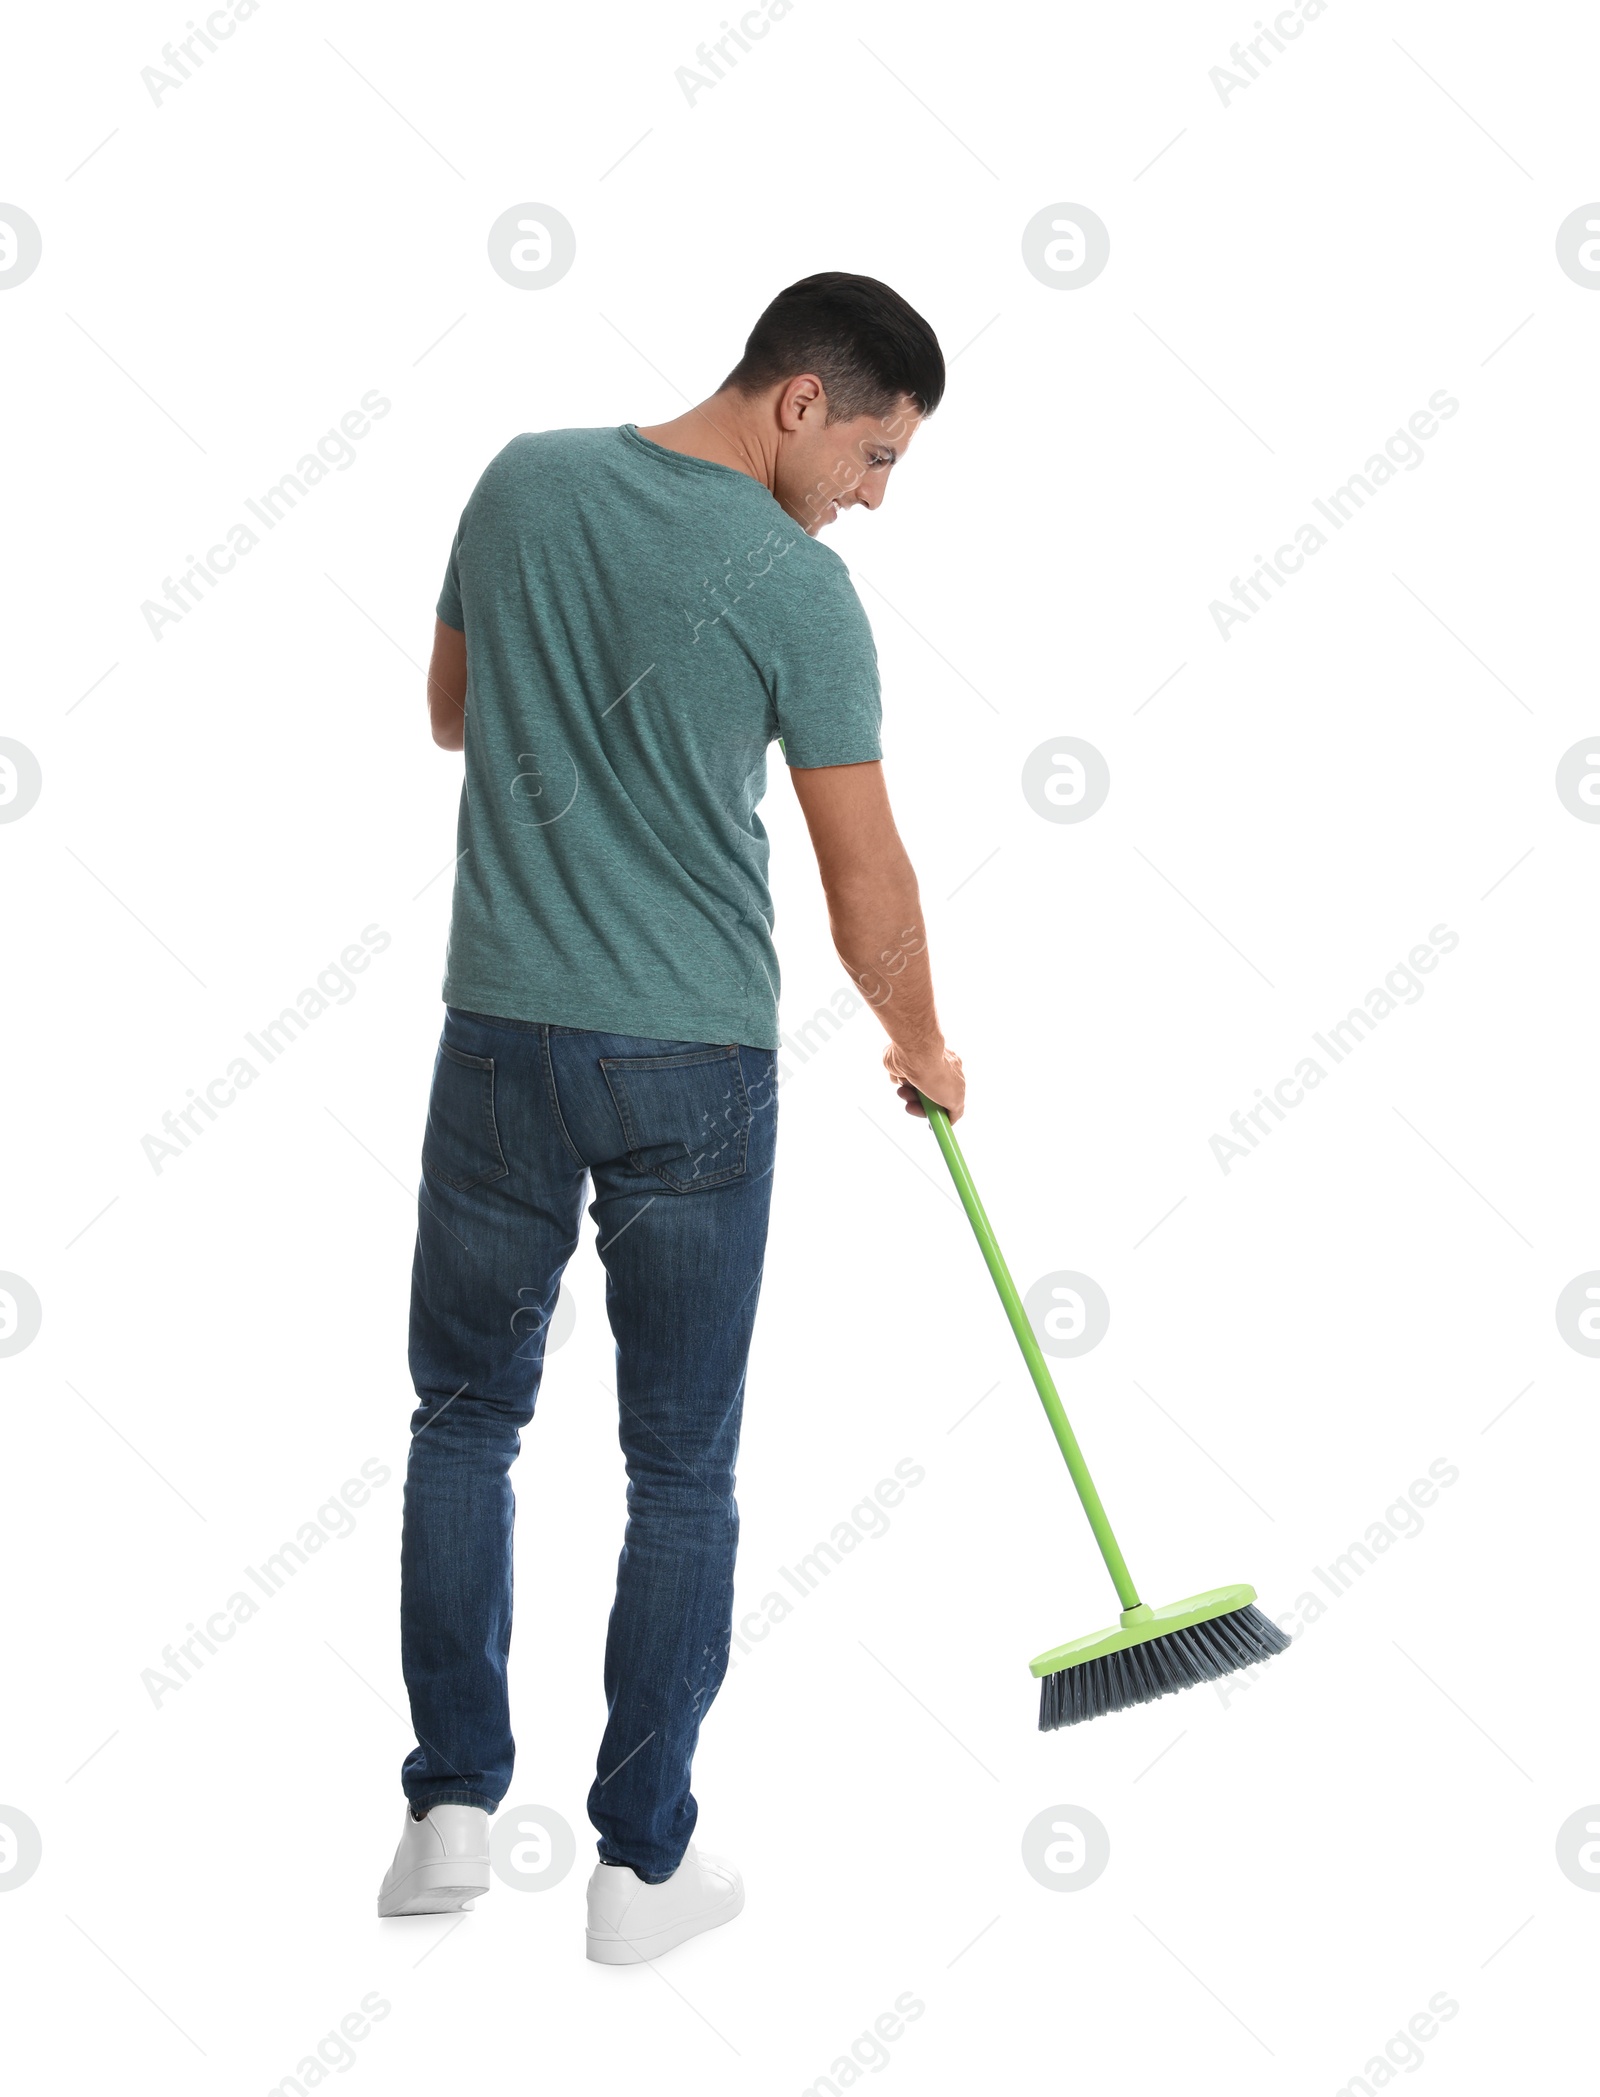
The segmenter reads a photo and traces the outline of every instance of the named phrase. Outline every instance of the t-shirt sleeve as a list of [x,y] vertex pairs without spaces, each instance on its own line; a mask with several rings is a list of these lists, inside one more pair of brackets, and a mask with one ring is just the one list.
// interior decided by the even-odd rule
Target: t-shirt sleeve
[[816,548],[824,558],[806,578],[806,590],[787,599],[785,609],[790,613],[775,647],[770,672],[778,736],[787,766],[805,769],[880,760],[881,694],[876,650],[869,622],[842,560],[829,549]]
[[467,517],[464,511],[453,538],[443,584],[436,606],[436,615],[441,622],[455,630],[464,632],[465,626],[460,590],[459,557]]

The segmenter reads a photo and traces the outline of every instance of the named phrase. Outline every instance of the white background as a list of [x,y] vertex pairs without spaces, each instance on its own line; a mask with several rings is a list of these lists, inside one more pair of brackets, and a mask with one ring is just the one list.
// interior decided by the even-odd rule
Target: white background
[[[391,2008],[330,2077],[403,2093],[461,2086],[802,2092],[908,1989],[925,2008],[857,2079],[950,2093],[1025,2074],[1135,2091],[1340,2090],[1441,1990],[1459,2008],[1392,2078],[1469,2092],[1571,2083],[1584,2068],[1599,1903],[1557,1868],[1557,1828],[1597,1797],[1590,1623],[1597,1366],[1557,1332],[1557,1294],[1596,1265],[1594,829],[1555,795],[1560,756],[1599,727],[1593,641],[1596,296],[1556,266],[1556,226],[1597,195],[1591,15],[1334,1],[1226,105],[1208,75],[1253,28],[1248,5],[948,11],[802,0],[693,105],[676,78],[721,17],[683,4],[421,10],[269,0],[158,107],[140,78],[186,18],[140,2],[21,17],[9,53],[0,195],[43,229],[42,265],[0,300],[7,378],[7,735],[40,761],[39,803],[0,834],[10,1009],[1,1266],[38,1292],[40,1335],[0,1363],[8,1661],[0,1803],[42,1831],[43,1864],[0,1903],[18,2084],[208,2092],[274,2089],[374,1989]],[[944,1021],[970,1072],[966,1150],[1020,1282],[1077,1270],[1107,1291],[1110,1333],[1061,1383],[1143,1592],[1156,1602],[1244,1579],[1281,1615],[1440,1458],[1461,1475],[1260,1678],[1041,1737],[1027,1658],[1112,1619],[1116,1605],[926,1129],[899,1116],[864,1012],[791,1074],[741,1464],[741,1614],[906,1457],[926,1479],[729,1677],[697,1762],[701,1841],[745,1870],[746,1915],[645,1973],[588,1967],[580,1938],[603,1633],[623,1507],[599,1269],[588,1239],[568,1275],[577,1328],[552,1360],[519,1473],[514,1793],[577,1829],[578,1867],[538,1895],[498,1884],[470,1917],[378,1924],[373,1899],[401,1823],[397,1571],[413,1189],[438,1008],[460,764],[428,741],[420,675],[451,531],[479,470],[518,430],[664,419],[715,387],[774,291],[831,266],[882,275],[931,319],[951,360],[950,391],[874,514],[838,526],[883,659],[889,782],[927,896]],[[356,1523],[159,1709],[140,1675],[371,1458],[393,1471]],[[393,410],[202,605],[153,640],[140,610],[373,387]],[[336,1007],[158,1175],[140,1145],[370,923],[392,942]],[[1208,609],[1443,387],[1460,410],[1265,610],[1221,639]],[[1226,1174],[1210,1144],[1438,924],[1459,938],[1424,987]],[[767,817],[791,1032],[839,987],[813,865],[776,760]],[[487,265],[490,222],[530,200],[571,220],[578,259],[559,285],[516,290]],[[1041,821],[1019,786],[1028,754],[1066,734],[1104,753],[1112,792],[1087,823]],[[1105,220],[1111,263],[1093,285],[1054,288],[1023,267],[1022,227],[1057,201]],[[1021,1831],[1056,1805],[1104,1822],[1111,1861],[1092,1886],[1028,1875]]]

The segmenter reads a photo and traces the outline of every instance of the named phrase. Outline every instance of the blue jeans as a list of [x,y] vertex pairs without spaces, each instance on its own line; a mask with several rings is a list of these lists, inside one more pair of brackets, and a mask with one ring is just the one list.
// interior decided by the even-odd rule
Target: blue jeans
[[424,1148],[410,1326],[410,1368],[416,1389],[402,1537],[402,1661],[418,1745],[404,1760],[401,1783],[414,1809],[450,1801],[496,1810],[510,1786],[514,1752],[507,1692],[514,1500],[508,1474],[534,1406],[562,1272],[577,1243],[587,1177],[615,1344],[620,1437],[628,1475],[626,1525],[604,1663],[608,1716],[588,1805],[602,1856],[656,1883],[676,1870],[697,1822],[689,1779],[698,1730],[727,1669],[738,1520],[734,1483],[747,1358],[762,1274],[776,1133],[776,1055],[766,1049],[598,1034],[448,1010],[433,1075]]

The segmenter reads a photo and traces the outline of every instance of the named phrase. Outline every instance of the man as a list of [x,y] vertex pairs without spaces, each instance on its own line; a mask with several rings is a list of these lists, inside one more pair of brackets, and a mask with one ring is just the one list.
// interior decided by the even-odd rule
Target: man
[[509,1788],[513,1757],[506,1679],[512,1604],[512,1464],[535,1403],[548,1323],[578,1232],[587,1178],[614,1339],[628,1515],[604,1664],[608,1717],[588,1805],[601,1857],[589,1889],[588,1957],[635,1964],[739,1913],[744,1891],[734,1867],[695,1851],[691,1757],[728,1660],[738,1517],[733,1485],[747,1357],[762,1272],[776,1131],[777,968],[760,802],[770,741],[779,740],[818,856],[836,951],[890,1035],[884,1065],[912,1114],[924,1094],[960,1116],[964,1077],[938,1026],[916,879],[896,831],[881,772],[876,651],[844,564],[815,537],[843,508],[880,505],[892,469],[944,392],[944,360],[929,325],[883,283],[832,271],[794,284],[768,306],[729,379],[702,405],[666,424],[521,435],[490,463],[462,514],[439,603],[427,694],[435,742],[466,754],[442,1030],[424,1138],[409,1347],[416,1393],[402,1542],[402,1657],[418,1744],[402,1765],[409,1817],[378,1903],[381,1915],[453,1911],[489,1889],[487,1822]]

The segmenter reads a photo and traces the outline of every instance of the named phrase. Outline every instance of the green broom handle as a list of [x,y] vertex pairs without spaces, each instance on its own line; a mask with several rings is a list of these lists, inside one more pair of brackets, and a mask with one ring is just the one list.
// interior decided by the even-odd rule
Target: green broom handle
[[954,1134],[947,1111],[919,1092],[925,1111],[1060,1448],[1104,1560],[1124,1609],[1139,1607],[1139,1597],[1015,1285],[999,1247]]

